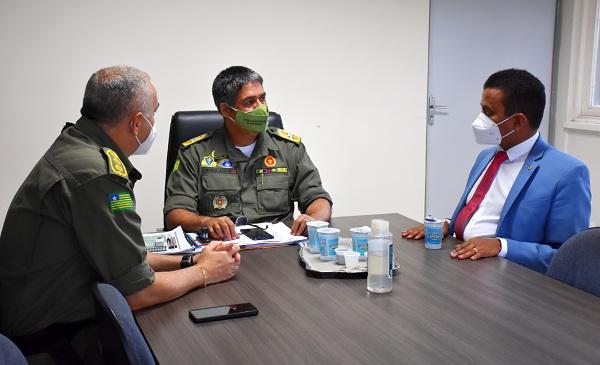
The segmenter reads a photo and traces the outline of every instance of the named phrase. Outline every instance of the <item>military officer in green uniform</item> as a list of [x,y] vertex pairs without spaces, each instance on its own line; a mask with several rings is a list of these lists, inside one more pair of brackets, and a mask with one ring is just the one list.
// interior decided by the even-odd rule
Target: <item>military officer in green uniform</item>
[[[329,220],[331,215],[331,199],[328,193],[323,189],[319,173],[309,157],[299,137],[280,129],[267,126],[268,111],[262,77],[251,69],[240,66],[233,66],[222,71],[214,80],[212,90],[215,105],[224,118],[224,127],[210,133],[204,134],[183,143],[173,170],[167,184],[167,197],[164,210],[168,227],[181,225],[185,230],[196,231],[203,227],[208,227],[210,236],[216,239],[231,239],[237,237],[233,220],[241,215],[247,217],[249,222],[275,222],[282,221],[291,227],[292,234],[301,234],[305,232],[307,220]],[[293,216],[295,200],[302,214],[294,220]]]
[[0,239],[0,332],[11,336],[22,348],[43,346],[45,342],[64,335],[70,337],[87,327],[95,315],[92,291],[94,282],[107,282],[115,286],[125,297],[132,308],[137,309],[173,299],[192,289],[231,278],[237,272],[240,259],[237,246],[214,243],[196,257],[176,257],[147,253],[141,231],[141,218],[136,212],[136,200],[132,187],[142,177],[128,159],[131,154],[146,154],[156,135],[154,113],[158,107],[156,91],[147,74],[133,67],[117,66],[102,69],[93,74],[86,86],[81,117],[75,124],[68,124],[30,173],[16,194],[7,213]]

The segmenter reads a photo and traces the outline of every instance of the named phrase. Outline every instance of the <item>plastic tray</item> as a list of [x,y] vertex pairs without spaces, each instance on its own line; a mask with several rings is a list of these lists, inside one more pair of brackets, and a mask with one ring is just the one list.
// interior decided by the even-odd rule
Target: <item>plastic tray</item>
[[[302,245],[299,250],[299,262],[304,268],[307,276],[317,278],[321,278],[325,279],[329,278],[346,279],[367,278],[367,261],[359,261],[358,267],[348,270],[346,266],[337,264],[336,261],[321,261],[318,254],[310,253],[309,248]],[[394,262],[394,275],[397,274],[399,267],[398,263]]]

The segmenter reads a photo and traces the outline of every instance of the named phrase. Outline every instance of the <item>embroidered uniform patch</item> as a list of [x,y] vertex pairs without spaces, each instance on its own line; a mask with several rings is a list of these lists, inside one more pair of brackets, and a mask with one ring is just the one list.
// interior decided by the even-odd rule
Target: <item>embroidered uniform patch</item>
[[214,197],[212,202],[213,204],[213,208],[218,210],[227,208],[228,203],[227,198],[224,196],[218,196]]
[[110,209],[112,213],[124,211],[129,211],[133,210],[133,200],[130,193],[126,192],[116,193],[110,194],[109,199],[109,203]]
[[111,149],[107,148],[103,148],[104,153],[106,154],[108,158],[109,172],[116,175],[126,178],[128,178],[128,174],[125,166],[118,156],[116,152]]
[[268,167],[273,167],[275,166],[277,162],[275,158],[273,156],[269,155],[264,160],[264,164]]

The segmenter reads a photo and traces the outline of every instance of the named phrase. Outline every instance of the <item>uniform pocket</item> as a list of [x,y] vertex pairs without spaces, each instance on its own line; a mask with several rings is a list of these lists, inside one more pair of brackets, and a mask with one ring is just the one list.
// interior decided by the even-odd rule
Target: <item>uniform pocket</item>
[[258,210],[260,214],[265,214],[278,213],[276,214],[286,213],[290,210],[289,191],[289,178],[288,174],[281,174],[267,174],[257,175],[257,186]]
[[203,193],[200,199],[201,203],[201,214],[205,214],[211,216],[221,216],[231,214],[237,214],[241,213],[241,199],[240,192],[241,188],[237,174],[226,174],[212,173],[202,175],[202,181]]

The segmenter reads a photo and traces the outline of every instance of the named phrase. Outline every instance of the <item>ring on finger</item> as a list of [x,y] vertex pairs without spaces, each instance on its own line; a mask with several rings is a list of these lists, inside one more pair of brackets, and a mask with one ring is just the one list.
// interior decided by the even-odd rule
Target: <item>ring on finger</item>
[[478,252],[478,248],[476,247],[474,247],[473,250],[477,255]]

